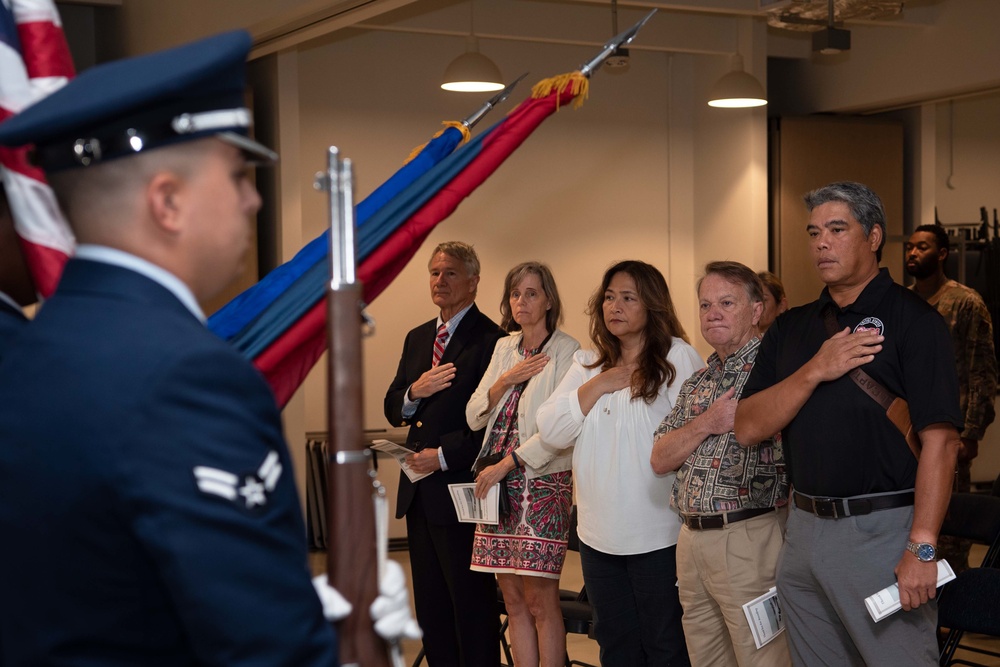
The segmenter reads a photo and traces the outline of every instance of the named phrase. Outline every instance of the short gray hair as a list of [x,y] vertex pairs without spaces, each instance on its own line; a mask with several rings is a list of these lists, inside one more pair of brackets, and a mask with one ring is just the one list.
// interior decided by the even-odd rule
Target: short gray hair
[[443,253],[463,263],[470,277],[480,275],[480,263],[477,254],[472,246],[466,243],[458,241],[451,241],[438,244],[433,251],[428,263],[428,267],[438,253]]

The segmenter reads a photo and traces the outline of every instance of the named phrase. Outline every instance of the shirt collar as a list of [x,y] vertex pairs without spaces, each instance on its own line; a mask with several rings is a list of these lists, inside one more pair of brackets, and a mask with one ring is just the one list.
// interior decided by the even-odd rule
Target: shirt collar
[[755,335],[737,351],[730,355],[723,361],[719,356],[717,352],[713,352],[707,359],[706,364],[712,371],[719,371],[726,367],[730,367],[735,363],[741,366],[753,361],[760,343],[760,338]]
[[98,262],[121,267],[138,273],[159,284],[170,292],[201,322],[205,324],[206,318],[191,290],[178,277],[164,269],[146,260],[121,250],[105,246],[90,244],[78,245],[75,251],[75,258]]
[[819,299],[818,303],[821,313],[826,304],[831,303],[841,311],[851,310],[856,312],[871,313],[881,301],[885,293],[894,282],[887,268],[882,267],[877,274],[865,287],[854,303],[848,305],[841,310],[830,296],[828,287],[824,287]]
[[439,328],[442,323],[446,324],[446,328],[448,332],[449,338],[452,336],[459,325],[461,321],[474,304],[474,301],[451,317],[447,322],[443,322],[439,314],[437,321],[437,327]]

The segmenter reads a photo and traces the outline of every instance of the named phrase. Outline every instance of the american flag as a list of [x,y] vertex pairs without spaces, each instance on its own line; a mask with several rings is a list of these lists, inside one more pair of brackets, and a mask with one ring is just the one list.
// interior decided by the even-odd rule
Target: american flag
[[[75,73],[57,10],[52,0],[0,0],[0,123],[64,85]],[[46,298],[54,291],[63,267],[75,244],[73,236],[40,169],[28,162],[28,147],[9,149],[0,147],[0,169],[18,234],[39,295]]]

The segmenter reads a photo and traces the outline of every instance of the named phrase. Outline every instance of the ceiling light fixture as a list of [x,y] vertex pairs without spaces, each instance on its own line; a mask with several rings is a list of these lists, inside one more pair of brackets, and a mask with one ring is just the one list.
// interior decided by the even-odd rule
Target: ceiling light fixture
[[[613,73],[623,73],[628,71],[630,62],[630,49],[618,46],[605,60],[605,69]],[[611,0],[612,24],[612,35],[615,36],[619,34],[617,17],[617,0]]]
[[766,94],[762,85],[755,77],[744,71],[743,58],[739,53],[732,56],[732,67],[731,71],[719,79],[711,88],[708,105],[719,108],[745,108],[763,106],[767,104]]
[[479,52],[478,45],[478,40],[475,35],[474,24],[474,2],[470,2],[470,34],[467,39],[467,45],[466,52],[456,58],[447,66],[441,86],[444,90],[460,92],[484,92],[500,90],[504,88],[503,79],[499,69],[494,62]]
[[831,55],[850,50],[851,46],[851,34],[849,30],[835,27],[835,15],[834,0],[828,0],[828,11],[827,24],[824,29],[814,33],[812,37],[812,50],[825,55]]

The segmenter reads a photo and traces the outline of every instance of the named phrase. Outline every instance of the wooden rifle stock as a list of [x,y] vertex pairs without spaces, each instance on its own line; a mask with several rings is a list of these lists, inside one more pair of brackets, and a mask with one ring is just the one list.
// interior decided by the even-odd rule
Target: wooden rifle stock
[[329,360],[329,407],[330,453],[328,493],[328,512],[329,522],[328,571],[331,584],[353,605],[353,611],[340,624],[340,657],[342,665],[358,664],[364,667],[389,666],[386,643],[375,633],[368,609],[377,595],[378,567],[372,479],[369,473],[369,456],[362,439],[362,386],[360,288],[357,284],[348,288],[330,291],[328,309],[330,339]]
[[362,291],[354,276],[353,181],[349,161],[341,161],[336,148],[329,149],[329,167],[324,184],[328,186],[331,199],[331,280],[328,295],[328,419],[330,440],[328,470],[328,579],[354,609],[339,625],[340,661],[343,666],[389,667],[387,644],[375,632],[369,609],[378,593],[378,567],[373,478],[370,469],[370,453],[363,441],[362,418]]

